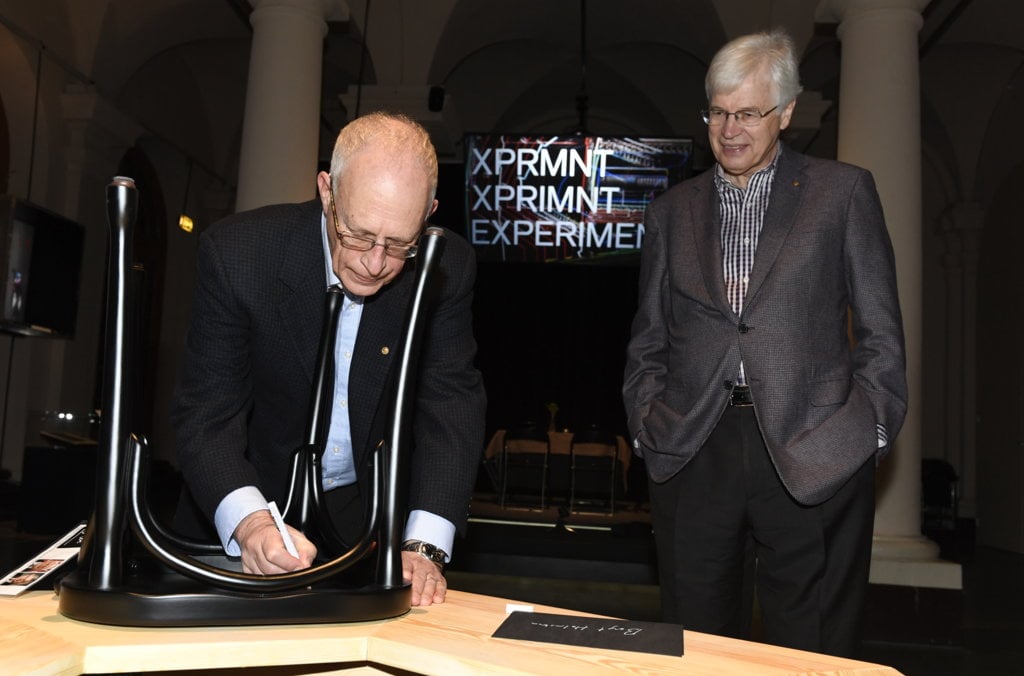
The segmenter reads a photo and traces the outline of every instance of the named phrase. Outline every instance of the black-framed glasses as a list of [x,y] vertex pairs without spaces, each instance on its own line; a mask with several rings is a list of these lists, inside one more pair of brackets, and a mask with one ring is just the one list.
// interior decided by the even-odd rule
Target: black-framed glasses
[[724,124],[730,116],[733,116],[739,125],[746,127],[755,127],[759,125],[765,117],[769,115],[777,109],[778,105],[762,113],[756,109],[743,109],[733,112],[726,111],[719,108],[713,108],[701,111],[702,120],[709,126],[720,126]]
[[335,224],[336,233],[342,246],[348,249],[363,252],[371,251],[374,247],[379,246],[383,248],[385,255],[398,259],[409,259],[415,257],[418,251],[418,245],[389,242],[377,242],[372,236],[360,235],[342,229],[336,210],[333,192],[333,187],[329,187],[331,209]]

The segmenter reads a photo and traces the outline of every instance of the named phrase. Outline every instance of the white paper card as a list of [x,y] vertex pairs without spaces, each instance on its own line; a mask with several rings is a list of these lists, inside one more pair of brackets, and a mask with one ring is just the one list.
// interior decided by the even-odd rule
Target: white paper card
[[56,541],[49,547],[30,559],[7,575],[0,579],[0,596],[16,596],[39,584],[67,561],[77,556],[82,544],[86,528],[86,523],[81,523]]

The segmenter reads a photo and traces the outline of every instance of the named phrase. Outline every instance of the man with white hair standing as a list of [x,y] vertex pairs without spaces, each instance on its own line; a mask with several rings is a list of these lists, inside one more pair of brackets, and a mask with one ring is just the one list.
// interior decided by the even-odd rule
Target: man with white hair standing
[[709,108],[703,113],[716,166],[668,191],[650,204],[646,214],[638,311],[633,324],[624,383],[624,400],[636,452],[646,459],[665,619],[698,631],[739,636],[749,622],[751,598],[744,584],[751,570],[763,621],[763,639],[769,643],[839,655],[852,655],[857,648],[867,586],[873,524],[875,469],[902,425],[906,409],[905,356],[893,253],[872,176],[861,168],[799,154],[780,142],[780,134],[789,124],[801,89],[793,43],[785,33],[775,31],[739,37],[721,48],[705,77]]

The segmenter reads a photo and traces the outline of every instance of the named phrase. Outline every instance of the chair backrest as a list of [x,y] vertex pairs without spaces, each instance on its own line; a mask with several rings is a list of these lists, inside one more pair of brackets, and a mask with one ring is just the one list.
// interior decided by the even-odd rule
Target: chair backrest
[[548,454],[550,450],[550,444],[547,429],[530,419],[508,429],[505,434],[503,447],[506,454],[515,453]]
[[527,440],[548,442],[548,430],[533,420],[525,420],[518,424],[509,428],[505,435],[505,440]]
[[618,457],[618,443],[615,435],[596,424],[589,424],[574,434],[570,446],[571,479],[570,496],[570,511],[575,511],[581,503],[597,501],[601,502],[609,512],[614,513],[616,496],[623,494],[623,476],[624,472]]
[[505,433],[502,449],[502,486],[500,504],[504,507],[506,500],[513,496],[522,501],[525,496],[529,496],[527,500],[538,505],[543,509],[546,505],[549,460],[551,456],[551,446],[549,437],[546,429],[532,420],[527,420],[508,429]]
[[575,451],[585,452],[583,448],[576,447],[594,447],[596,448],[587,454],[595,454],[594,450],[598,452],[603,448],[610,448],[610,454],[614,456],[617,452],[617,440],[614,434],[604,429],[597,424],[591,424],[574,433],[572,440],[572,446]]

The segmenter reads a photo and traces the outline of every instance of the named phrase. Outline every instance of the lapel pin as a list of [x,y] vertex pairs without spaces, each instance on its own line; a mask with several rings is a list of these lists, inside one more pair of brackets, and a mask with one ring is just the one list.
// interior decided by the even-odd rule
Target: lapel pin
[[380,351],[382,355],[386,355],[385,356],[389,354],[390,350],[388,346],[383,346]]
[[797,187],[801,184],[800,183],[798,180],[794,180],[793,182],[793,186],[796,187]]

